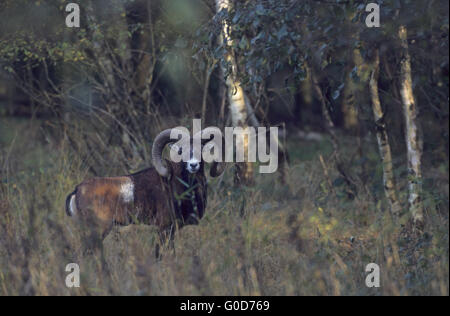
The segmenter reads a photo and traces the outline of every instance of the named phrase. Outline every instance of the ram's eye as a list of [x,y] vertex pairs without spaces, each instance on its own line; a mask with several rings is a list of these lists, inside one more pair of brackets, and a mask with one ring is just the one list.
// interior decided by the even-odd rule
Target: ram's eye
[[182,150],[181,147],[178,151],[178,155],[181,155],[182,154]]

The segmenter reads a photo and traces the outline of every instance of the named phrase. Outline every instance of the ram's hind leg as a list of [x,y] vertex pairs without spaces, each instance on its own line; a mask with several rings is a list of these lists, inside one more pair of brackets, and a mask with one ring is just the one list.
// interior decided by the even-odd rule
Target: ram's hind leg
[[90,217],[91,218],[84,217],[82,225],[82,240],[84,248],[84,253],[87,254],[92,253],[90,254],[96,253],[100,251],[102,254],[104,246],[103,242],[108,235],[111,231],[113,226],[112,222],[99,221],[94,218]]
[[88,226],[83,226],[90,228],[82,235],[83,245],[83,256],[85,260],[95,263],[98,270],[97,274],[102,283],[105,280],[102,278],[111,275],[111,270],[108,263],[107,257],[107,253],[104,241],[106,237],[112,229],[112,223],[109,225],[96,225],[92,224]]

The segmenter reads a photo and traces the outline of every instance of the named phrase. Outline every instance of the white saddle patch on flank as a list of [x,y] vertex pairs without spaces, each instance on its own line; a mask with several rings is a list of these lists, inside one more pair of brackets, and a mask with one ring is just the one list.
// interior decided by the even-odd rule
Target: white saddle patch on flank
[[125,203],[132,203],[134,200],[134,185],[132,181],[131,180],[127,180],[127,182],[123,183],[121,186],[120,193],[122,198]]

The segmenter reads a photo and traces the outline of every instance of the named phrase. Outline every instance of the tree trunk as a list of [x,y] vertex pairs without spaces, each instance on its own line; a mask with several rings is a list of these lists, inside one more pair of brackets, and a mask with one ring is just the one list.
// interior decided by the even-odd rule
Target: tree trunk
[[345,181],[347,185],[348,189],[347,194],[349,198],[353,199],[357,194],[357,186],[355,182],[351,176],[349,171],[340,154],[340,142],[338,137],[336,133],[335,125],[330,115],[328,108],[328,101],[324,95],[320,86],[320,84],[314,71],[313,67],[307,66],[310,73],[313,87],[319,101],[321,105],[322,113],[325,120],[327,130],[330,135],[334,151],[333,154],[335,160],[336,168],[339,173]]
[[[348,59],[348,63],[342,104],[343,121],[345,129],[354,134],[356,134],[360,127],[359,120],[359,105],[363,102],[362,97],[364,94],[365,83],[369,81],[370,72],[364,60],[359,47],[354,47],[351,54]],[[354,42],[360,42],[360,34],[359,30],[354,30],[351,21],[354,17],[349,17],[346,21],[345,25],[351,31],[350,34],[352,34],[350,40]],[[356,74],[360,80],[356,83],[351,73],[355,70]]]
[[142,29],[140,35],[139,33],[135,34],[137,45],[139,51],[138,56],[139,63],[136,67],[136,74],[135,78],[136,84],[136,89],[140,92],[141,98],[145,105],[145,110],[147,114],[152,114],[151,103],[151,86],[153,82],[154,72],[156,65],[156,48],[154,32],[154,28],[152,16],[153,4],[151,0],[145,2],[136,2],[136,9],[141,9],[146,11],[146,18],[138,22],[149,25]]
[[[245,133],[248,129],[248,118],[247,109],[248,105],[246,103],[247,98],[241,84],[237,79],[237,67],[235,58],[233,54],[232,41],[229,34],[230,27],[226,21],[223,21],[222,38],[228,48],[226,59],[232,66],[232,72],[227,76],[226,83],[228,92],[229,106],[233,127],[242,127]],[[237,185],[242,184],[253,184],[253,164],[250,162],[245,162],[236,164],[235,182]],[[224,9],[230,10],[231,6],[230,0],[216,0],[216,5],[217,13]],[[237,139],[237,142],[243,142],[245,152],[248,153],[248,139]]]
[[327,130],[331,137],[332,145],[333,145],[334,153],[338,158],[339,154],[339,142],[336,133],[335,129],[335,125],[330,115],[327,105],[328,105],[317,78],[312,67],[307,67],[309,74],[310,72],[312,84],[317,97],[321,105],[322,114],[325,120]]
[[211,76],[217,62],[213,61],[212,62],[208,61],[205,72],[205,77],[203,90],[202,105],[202,113],[201,117],[203,124],[205,124],[207,104],[208,91],[210,83]]
[[[245,134],[248,131],[248,122],[247,109],[245,101],[245,93],[238,81],[233,81],[230,75],[227,79],[228,95],[232,124],[235,127],[242,127]],[[249,185],[253,183],[253,163],[249,162],[245,162],[236,164],[235,182],[237,185],[244,184]],[[243,143],[244,152],[248,154],[248,138],[240,137],[237,136],[237,148],[242,141]]]
[[411,213],[416,227],[419,228],[423,225],[424,219],[423,215],[422,190],[421,155],[422,157],[422,141],[421,132],[418,119],[418,110],[413,93],[412,85],[411,64],[411,60],[408,49],[407,30],[405,26],[399,27],[399,36],[401,47],[400,78],[400,90],[403,107],[403,112],[405,119],[405,132],[407,148],[408,171],[409,207]]
[[369,84],[372,103],[372,107],[376,128],[376,133],[380,155],[383,167],[383,178],[385,194],[390,206],[392,214],[397,217],[400,215],[401,207],[397,197],[394,174],[393,173],[392,156],[391,149],[384,119],[384,115],[379,96],[378,83],[380,58],[378,48],[375,52],[373,68]]
[[343,121],[345,129],[354,132],[358,129],[359,122],[358,119],[358,109],[356,104],[359,94],[360,90],[358,86],[361,83],[355,83],[351,75],[352,65],[357,68],[358,76],[360,72],[360,66],[362,62],[362,58],[358,48],[353,49],[353,61],[351,62],[346,75],[342,107]]

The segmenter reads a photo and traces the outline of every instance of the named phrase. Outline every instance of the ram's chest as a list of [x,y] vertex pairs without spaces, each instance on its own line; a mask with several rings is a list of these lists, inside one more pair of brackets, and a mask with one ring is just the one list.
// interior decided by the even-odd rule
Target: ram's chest
[[176,184],[176,188],[173,201],[178,215],[185,220],[194,214],[198,218],[202,218],[206,204],[206,186],[202,178],[193,176],[191,178],[187,177],[182,180],[179,178]]

